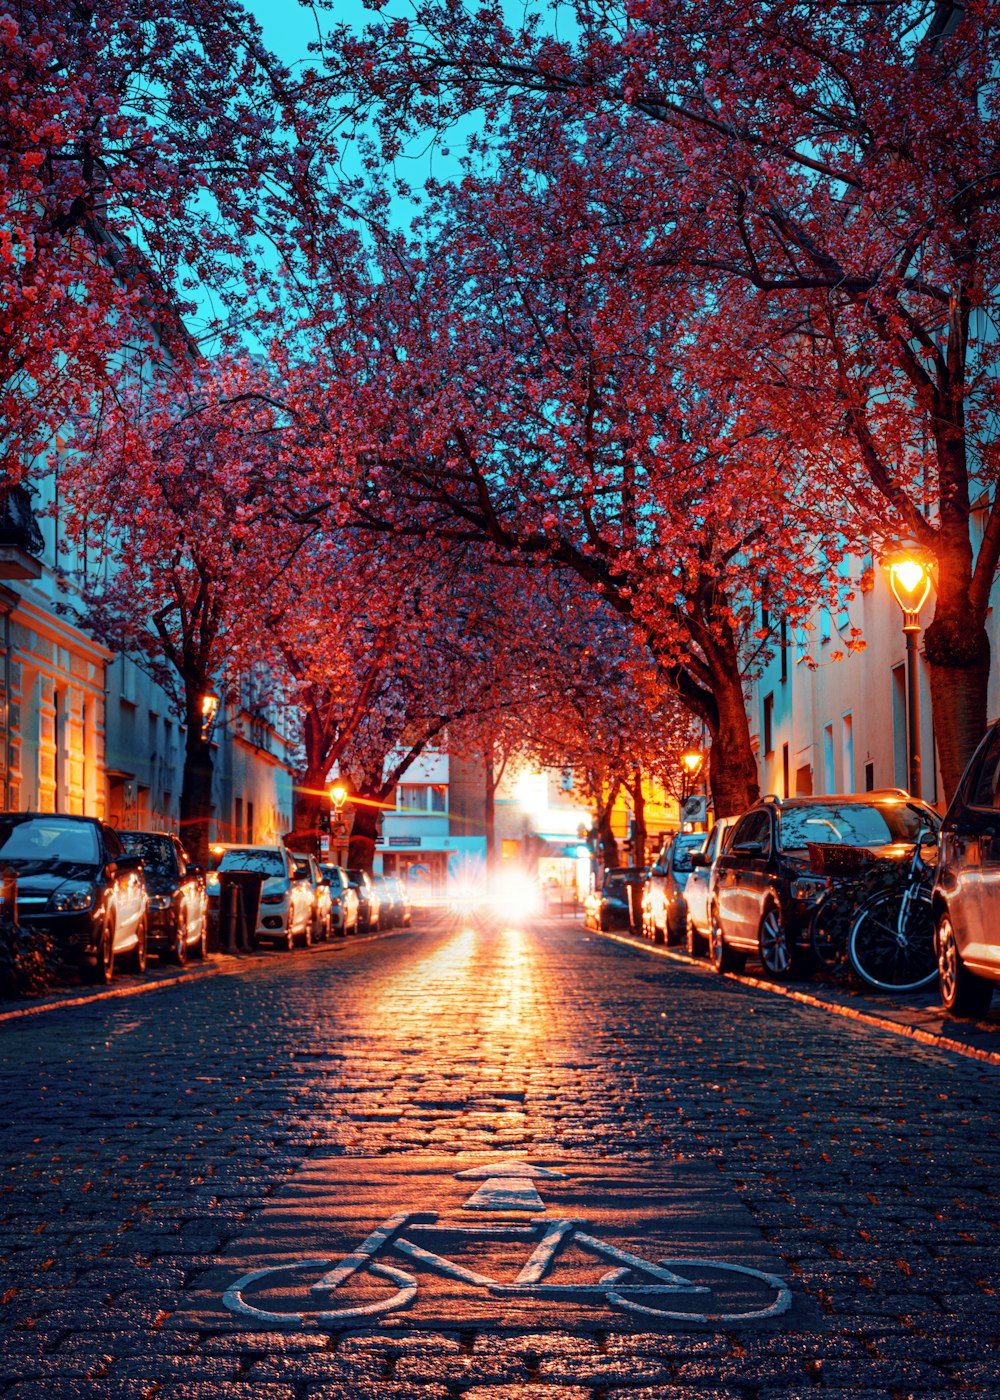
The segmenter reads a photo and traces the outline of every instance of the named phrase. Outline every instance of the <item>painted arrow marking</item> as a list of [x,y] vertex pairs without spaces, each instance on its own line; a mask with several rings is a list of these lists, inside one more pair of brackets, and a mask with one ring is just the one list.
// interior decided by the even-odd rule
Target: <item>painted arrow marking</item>
[[459,1180],[479,1180],[483,1183],[462,1205],[465,1210],[545,1212],[545,1206],[534,1184],[535,1179],[546,1180],[565,1179],[565,1174],[553,1169],[517,1161],[504,1161],[485,1166],[468,1169],[455,1174]]

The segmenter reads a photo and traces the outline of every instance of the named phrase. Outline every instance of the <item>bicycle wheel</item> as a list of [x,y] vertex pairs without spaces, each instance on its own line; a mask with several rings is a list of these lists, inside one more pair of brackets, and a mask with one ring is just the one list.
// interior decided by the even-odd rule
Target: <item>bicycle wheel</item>
[[833,890],[822,897],[814,909],[810,922],[810,943],[818,964],[830,971],[841,970],[847,955],[847,946],[852,912],[845,908],[842,893]]
[[876,990],[903,992],[915,991],[931,984],[937,974],[937,960],[934,945],[934,927],[930,894],[922,888],[909,899],[903,916],[903,892],[882,891],[863,904],[852,926],[848,946],[848,954],[852,967],[862,980]]
[[658,1265],[671,1271],[681,1285],[696,1277],[702,1281],[696,1292],[715,1294],[717,1306],[710,1312],[688,1311],[666,1305],[657,1306],[657,1283],[642,1285],[637,1271],[626,1268],[611,1270],[601,1278],[601,1285],[608,1290],[605,1298],[610,1306],[646,1317],[720,1326],[738,1323],[761,1321],[784,1314],[792,1305],[791,1289],[784,1280],[768,1272],[717,1260],[692,1258],[658,1259]]

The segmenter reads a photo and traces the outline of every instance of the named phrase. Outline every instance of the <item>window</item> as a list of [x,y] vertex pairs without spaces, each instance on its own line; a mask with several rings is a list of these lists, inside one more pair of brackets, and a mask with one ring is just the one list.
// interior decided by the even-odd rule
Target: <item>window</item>
[[852,714],[848,713],[842,717],[842,789],[846,794],[855,792],[854,775],[854,755],[853,722]]
[[434,785],[429,789],[430,803],[430,811],[438,813],[444,813],[447,809],[447,787],[444,785]]
[[899,841],[912,842],[921,828],[926,826],[933,818],[900,801],[863,804],[855,802],[840,804],[833,800],[783,810],[781,814],[781,837],[783,850],[804,850],[808,843],[866,846],[880,846]]
[[787,617],[783,615],[780,622],[779,645],[780,669],[780,682],[786,682],[788,678],[788,651],[789,645]]
[[973,806],[995,810],[1000,809],[1000,726],[993,731],[987,742],[977,770],[972,780],[970,802]]
[[763,746],[765,755],[773,754],[773,722],[774,700],[773,693],[765,696],[763,702],[763,723],[762,728]]
[[865,776],[865,791],[868,792],[874,791],[875,785],[874,761],[866,761],[864,770]]
[[790,762],[789,745],[785,742],[782,747],[782,780],[783,784],[782,793],[783,798],[787,798],[790,794],[789,792],[790,776]]
[[244,839],[243,816],[244,803],[241,796],[234,799],[234,817],[235,839],[241,843]]
[[766,854],[770,848],[770,820],[766,811],[757,810],[749,813],[743,818],[734,833],[729,849],[736,854],[738,846],[756,843],[761,845]]
[[252,844],[255,838],[254,809],[254,804],[248,801],[246,805],[246,840]]
[[906,681],[905,665],[901,664],[892,668],[891,678],[892,690],[893,760],[893,782],[896,787],[906,788],[908,781],[908,751],[907,730]]
[[824,787],[826,792],[835,792],[837,788],[835,768],[835,758],[833,726],[832,723],[825,725],[823,735],[824,761]]

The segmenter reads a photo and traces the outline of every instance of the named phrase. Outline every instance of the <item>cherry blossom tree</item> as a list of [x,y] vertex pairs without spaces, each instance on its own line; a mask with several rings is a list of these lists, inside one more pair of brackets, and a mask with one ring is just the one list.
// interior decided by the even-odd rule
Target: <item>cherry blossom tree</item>
[[680,279],[695,282],[759,328],[756,349],[732,338],[739,314],[720,320],[719,355],[732,358],[770,405],[775,428],[800,450],[815,486],[832,473],[840,487],[844,525],[884,542],[910,537],[936,561],[936,604],[925,638],[944,787],[950,794],[985,723],[989,654],[986,621],[1000,550],[1000,499],[996,491],[998,143],[997,77],[1000,22],[996,0],[804,5],[797,0],[684,0],[680,5],[574,6],[573,21],[557,35],[547,16],[531,12],[514,21],[500,5],[423,4],[416,15],[395,11],[329,52],[329,80],[380,124],[386,151],[400,151],[412,137],[448,133],[474,110],[487,130],[474,144],[509,181],[539,181],[559,189],[585,181],[587,226],[622,233],[616,273],[639,304],[654,308],[658,291]]
[[115,0],[96,6],[72,0],[0,0],[0,392],[0,477],[17,482],[103,394],[114,393],[123,368],[160,353],[184,354],[189,338],[181,319],[197,313],[200,331],[222,336],[242,316],[266,266],[260,249],[283,236],[288,195],[310,153],[292,78],[264,48],[256,22],[238,5],[218,6],[205,0]]
[[127,396],[108,405],[94,421],[89,449],[70,454],[62,464],[61,482],[69,507],[64,516],[68,537],[80,553],[78,575],[86,621],[115,650],[144,657],[168,692],[186,729],[181,819],[188,848],[205,862],[211,813],[212,748],[203,728],[203,697],[209,690],[229,684],[257,662],[266,597],[317,529],[323,501],[310,501],[308,482],[301,474],[298,427],[273,395],[266,375],[252,362],[187,363],[171,380],[137,381]]

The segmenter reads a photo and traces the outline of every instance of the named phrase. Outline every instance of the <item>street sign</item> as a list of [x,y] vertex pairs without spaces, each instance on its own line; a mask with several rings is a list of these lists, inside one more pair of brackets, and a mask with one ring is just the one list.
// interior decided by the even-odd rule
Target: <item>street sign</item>
[[339,840],[346,839],[349,835],[347,825],[343,820],[336,820],[332,826],[332,834],[335,839]]
[[686,822],[704,822],[707,818],[707,796],[696,794],[686,798],[681,807],[681,819]]

